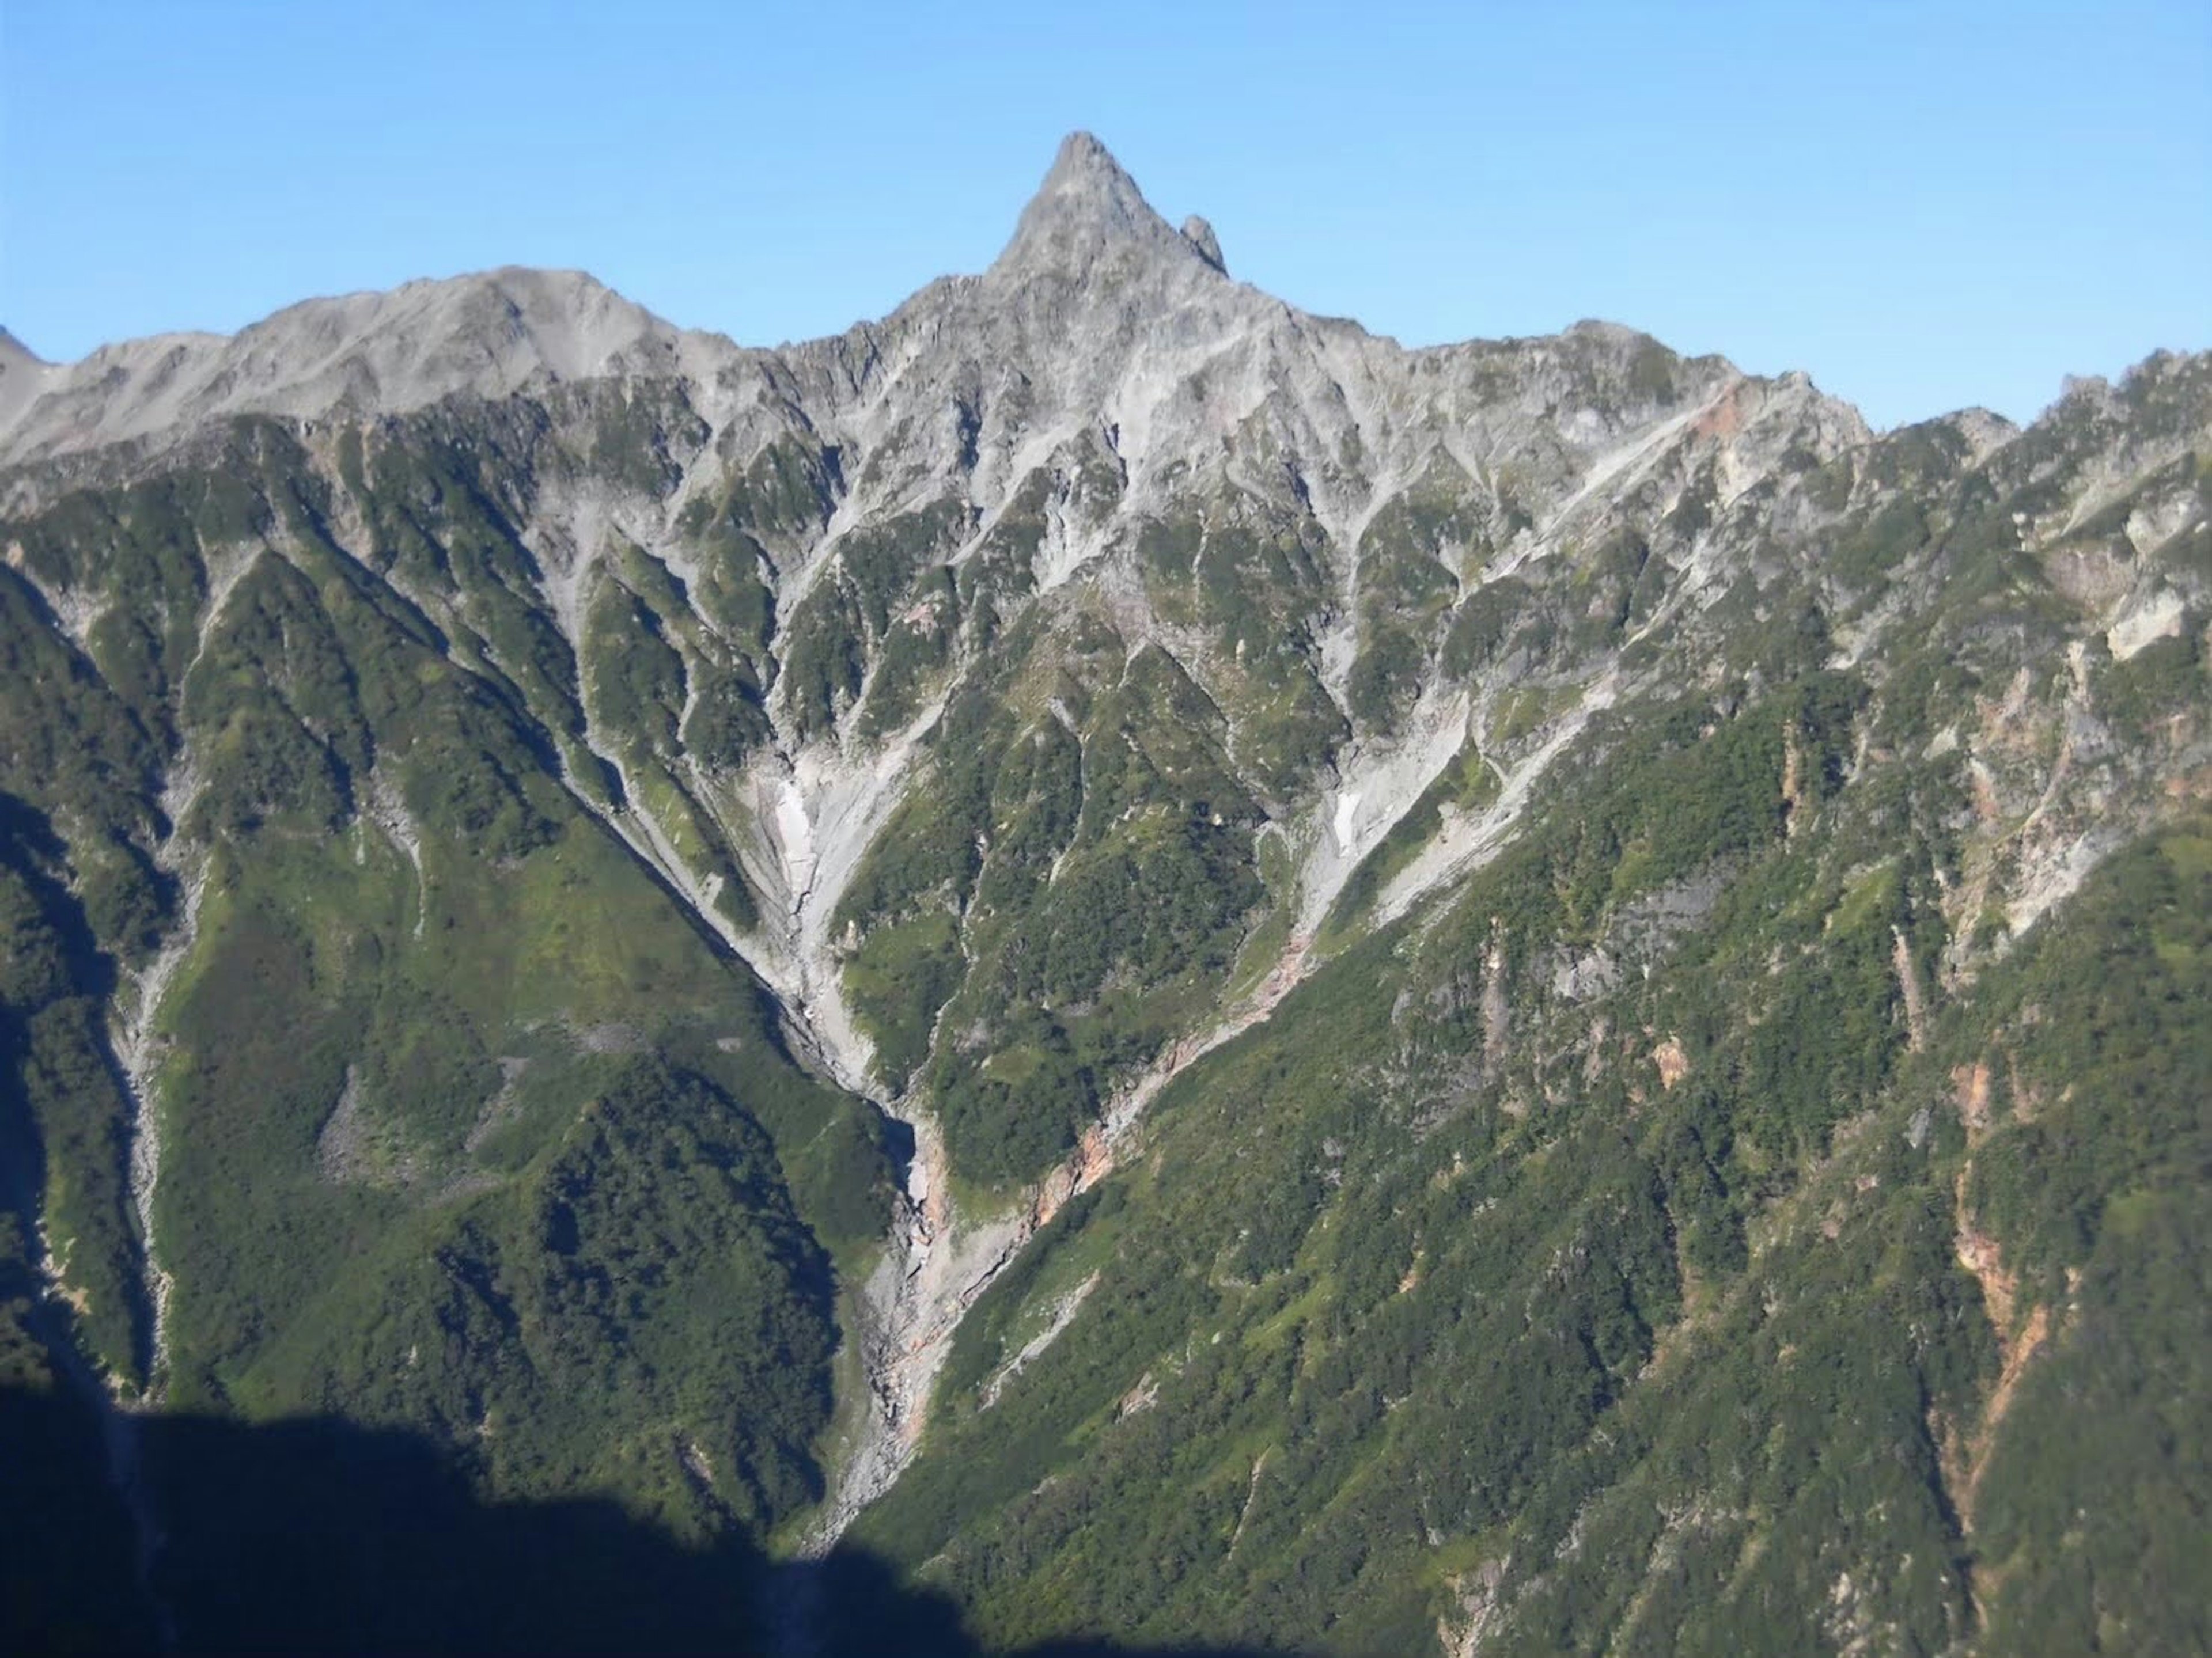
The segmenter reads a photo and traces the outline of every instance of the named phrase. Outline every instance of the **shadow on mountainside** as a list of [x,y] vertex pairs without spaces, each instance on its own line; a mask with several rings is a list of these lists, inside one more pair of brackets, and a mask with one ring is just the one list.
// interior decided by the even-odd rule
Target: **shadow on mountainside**
[[[131,1515],[112,1482],[100,1422],[68,1395],[0,1388],[0,1652],[696,1653],[981,1658],[949,1599],[902,1586],[880,1560],[844,1552],[823,1563],[775,1564],[740,1538],[690,1547],[605,1500],[488,1504],[432,1444],[417,1436],[315,1418],[253,1427],[216,1418],[149,1416],[136,1424],[140,1466],[154,1492],[163,1536],[143,1583]],[[1107,1642],[1023,1648],[1024,1658],[1141,1658]]]

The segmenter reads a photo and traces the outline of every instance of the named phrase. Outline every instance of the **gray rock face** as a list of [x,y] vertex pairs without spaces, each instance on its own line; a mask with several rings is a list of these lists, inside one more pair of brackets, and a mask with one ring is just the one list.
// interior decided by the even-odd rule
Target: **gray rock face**
[[[1562,356],[1626,359],[1651,343],[1626,329],[1588,328],[1561,340],[1407,352],[1346,324],[1311,318],[1225,278],[1218,241],[1203,219],[1171,229],[1095,137],[1068,137],[1001,255],[983,275],[933,282],[883,322],[780,352],[753,351],[665,324],[580,274],[509,270],[296,305],[232,337],[166,335],[105,347],[77,364],[43,365],[16,349],[0,372],[0,463],[27,461],[125,442],[158,448],[210,420],[247,412],[305,419],[398,414],[461,395],[495,399],[530,388],[595,379],[683,380],[707,415],[747,424],[745,404],[800,403],[810,422],[863,444],[893,427],[928,420],[939,398],[973,404],[985,454],[1051,426],[1100,426],[1173,447],[1268,407],[1269,418],[1322,452],[1299,458],[1321,471],[1353,425],[1370,452],[1403,428],[1455,421],[1495,400],[1501,356],[1515,363],[1534,408],[1577,446],[1615,434],[1638,410],[1560,406]],[[1699,383],[1717,383],[1730,371],[1716,361],[1699,367]],[[1838,407],[1828,416],[1855,434],[1862,428]]]
[[1064,141],[1039,190],[1020,216],[1013,237],[993,268],[994,272],[1015,279],[1057,276],[1082,282],[1106,281],[1131,275],[1153,259],[1171,259],[1182,252],[1178,237],[1151,207],[1134,182],[1099,142],[1087,132],[1076,132]]
[[39,394],[47,366],[9,331],[0,327],[0,430],[3,430],[20,410]]
[[24,391],[3,389],[18,375],[15,364],[0,370],[0,456],[17,461],[135,441],[158,447],[212,420],[248,412],[305,419],[402,412],[464,393],[492,398],[546,382],[679,371],[686,337],[582,274],[508,269],[453,280],[413,282],[385,294],[359,294],[296,304],[229,337],[198,333],[157,336],[104,347],[75,365],[22,364]]
[[1218,237],[1211,223],[1200,216],[1192,215],[1186,218],[1182,228],[1182,234],[1209,264],[1226,275],[1226,267]]

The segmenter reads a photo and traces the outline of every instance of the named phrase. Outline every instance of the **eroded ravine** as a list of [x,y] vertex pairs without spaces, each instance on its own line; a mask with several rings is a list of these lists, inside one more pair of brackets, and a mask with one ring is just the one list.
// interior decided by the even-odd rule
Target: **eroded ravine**
[[[1171,1082],[1202,1058],[1267,1020],[1320,963],[1310,922],[1325,914],[1363,858],[1388,835],[1459,751],[1470,718],[1464,701],[1436,714],[1419,738],[1347,767],[1338,790],[1316,800],[1308,817],[1331,816],[1297,831],[1307,851],[1296,891],[1283,896],[1300,920],[1264,973],[1206,1023],[1170,1043],[1146,1069],[1116,1091],[1073,1152],[999,1212],[974,1218],[960,1212],[951,1196],[942,1133],[927,1110],[910,1098],[877,1103],[913,1132],[915,1150],[889,1246],[863,1291],[860,1341],[868,1396],[835,1473],[832,1488],[801,1547],[807,1555],[826,1553],[864,1509],[890,1490],[920,1446],[937,1380],[966,1314],[1069,1200],[1109,1176],[1135,1149],[1147,1109]],[[1444,855],[1417,860],[1388,890],[1389,914],[1395,918],[1495,854],[1510,841],[1538,782],[1616,690],[1610,673],[1591,685],[1545,741],[1504,775],[1498,798],[1443,839]],[[814,963],[830,997],[836,998],[836,962],[824,949]],[[865,1060],[857,1073],[839,1078],[848,1086],[866,1079]]]
[[[966,1313],[1069,1200],[1112,1175],[1138,1144],[1147,1109],[1170,1084],[1199,1060],[1267,1020],[1319,964],[1310,933],[1294,932],[1258,982],[1200,1029],[1170,1043],[1139,1076],[1117,1091],[1073,1151],[1003,1211],[987,1218],[965,1218],[951,1201],[942,1136],[932,1117],[908,1102],[896,1108],[915,1133],[906,1199],[890,1247],[865,1291],[867,1327],[860,1333],[870,1400],[822,1512],[804,1541],[805,1553],[825,1553],[864,1509],[890,1490],[915,1453],[926,1425],[934,1385]],[[1483,839],[1439,866],[1423,884],[1396,890],[1400,911],[1501,845],[1520,813],[1536,779],[1582,727],[1576,719],[1514,772],[1511,786],[1483,820]],[[1330,884],[1319,906],[1322,911],[1349,872],[1324,859]],[[1371,835],[1377,841],[1412,804],[1415,790]]]
[[996,1215],[969,1219],[951,1200],[941,1132],[930,1114],[908,1106],[915,1145],[904,1206],[892,1244],[863,1292],[868,1322],[860,1337],[870,1399],[819,1517],[804,1539],[805,1553],[825,1553],[863,1510],[890,1489],[915,1454],[924,1430],[935,1383],[965,1315],[1067,1201],[1111,1175],[1132,1147],[1146,1108],[1172,1079],[1203,1056],[1267,1018],[1304,975],[1306,940],[1294,940],[1261,984],[1203,1031],[1173,1042],[1140,1077],[1118,1092],[1071,1155]]

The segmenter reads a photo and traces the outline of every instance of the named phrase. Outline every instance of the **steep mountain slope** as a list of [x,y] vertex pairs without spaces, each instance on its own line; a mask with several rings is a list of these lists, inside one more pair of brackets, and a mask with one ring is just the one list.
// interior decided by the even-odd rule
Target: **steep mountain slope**
[[[433,1430],[499,1496],[614,1491],[693,1534],[737,1526],[817,1551],[846,1529],[957,1594],[993,1641],[1080,1633],[1273,1640],[1342,1649],[2057,1649],[2202,1637],[2184,1565],[2203,1535],[2204,940],[2212,360],[2166,357],[2071,392],[2027,432],[1974,412],[1881,436],[1799,376],[1763,380],[1612,325],[1413,352],[1237,283],[1203,221],[1171,229],[1095,140],[1073,137],[997,261],[836,338],[766,353],[669,327],[580,276],[511,271],[296,307],[240,335],[142,341],[57,367],[0,341],[0,624],[9,1189],[23,1268],[118,1397],[270,1417],[310,1409]],[[2104,1446],[2058,1448],[2034,1425],[2081,1394],[2117,1398]],[[2083,1537],[2066,1516],[2094,1498],[2144,1518]]]

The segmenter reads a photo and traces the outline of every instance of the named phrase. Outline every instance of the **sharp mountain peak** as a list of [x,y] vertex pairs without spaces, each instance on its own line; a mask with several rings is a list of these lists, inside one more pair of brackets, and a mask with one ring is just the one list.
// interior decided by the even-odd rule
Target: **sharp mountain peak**
[[1117,273],[1130,263],[1150,258],[1221,268],[1220,249],[1203,220],[1191,222],[1204,236],[1173,228],[1147,201],[1139,185],[1101,141],[1087,131],[1077,131],[1063,140],[1039,189],[1023,211],[1012,237],[993,267],[994,273],[1028,279],[1054,274],[1078,281],[1104,267]]

